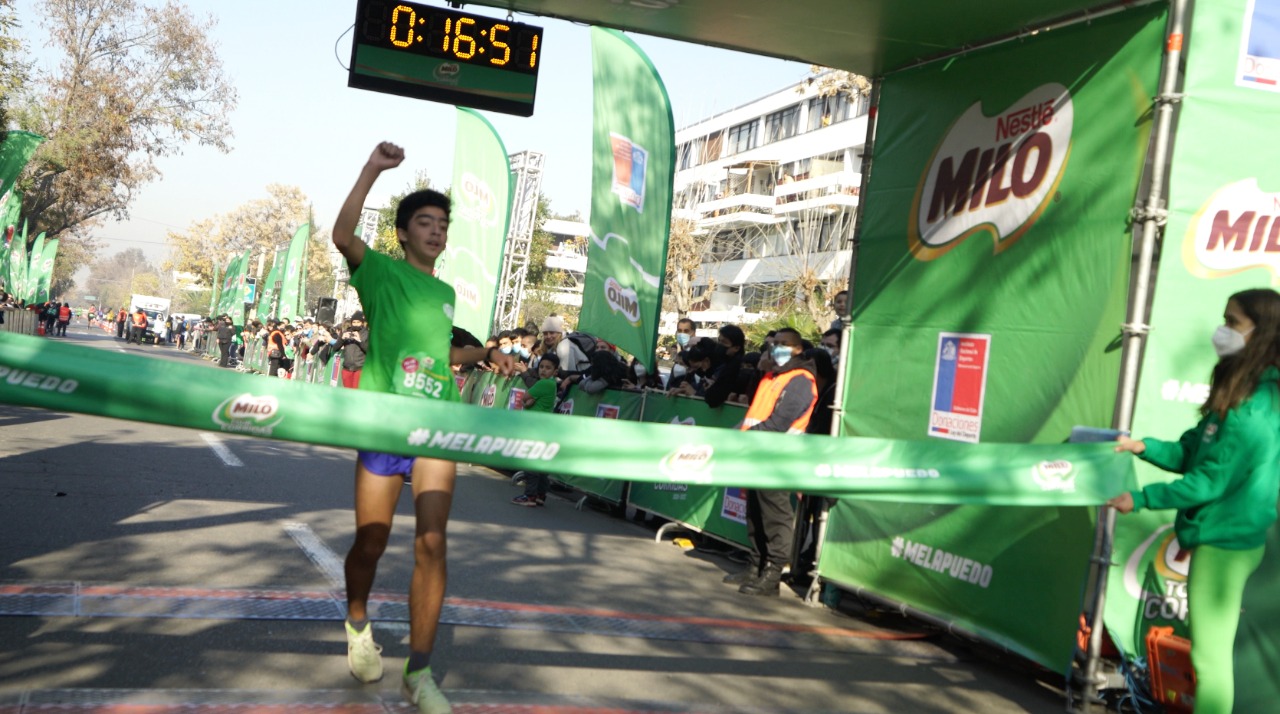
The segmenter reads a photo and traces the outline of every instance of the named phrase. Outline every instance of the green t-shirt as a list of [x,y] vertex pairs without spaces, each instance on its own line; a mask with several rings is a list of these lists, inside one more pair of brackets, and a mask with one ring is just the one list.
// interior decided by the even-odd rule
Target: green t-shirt
[[529,411],[550,412],[554,410],[558,388],[555,380],[551,378],[539,380],[527,390],[527,397],[535,400],[525,408]]
[[408,395],[451,401],[459,401],[459,393],[450,370],[450,354],[455,290],[446,283],[407,264],[368,248],[361,263],[351,274],[350,284],[357,290],[369,329],[369,346],[359,386],[362,390]]

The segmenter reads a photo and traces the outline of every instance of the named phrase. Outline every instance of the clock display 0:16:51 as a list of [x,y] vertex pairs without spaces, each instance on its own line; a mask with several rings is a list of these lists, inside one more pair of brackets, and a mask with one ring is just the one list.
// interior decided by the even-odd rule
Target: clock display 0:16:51
[[366,40],[390,48],[397,48],[435,57],[446,57],[469,64],[477,64],[526,73],[537,73],[541,34],[540,29],[531,26],[437,9],[419,5],[370,3],[368,15],[362,29]]

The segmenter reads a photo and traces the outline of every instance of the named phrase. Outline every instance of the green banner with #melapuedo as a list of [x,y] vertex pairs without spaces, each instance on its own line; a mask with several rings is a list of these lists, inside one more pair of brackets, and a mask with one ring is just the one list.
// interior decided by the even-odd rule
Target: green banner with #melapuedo
[[[1132,244],[1130,218],[1151,130],[1151,109],[1163,43],[1166,7],[1150,4],[895,73],[883,78],[877,117],[875,162],[870,175],[852,290],[852,342],[848,349],[842,435],[961,443],[1048,443],[1065,441],[1075,425],[1110,427],[1115,403]],[[819,566],[824,578],[872,592],[944,619],[1057,671],[1065,671],[1071,658],[1093,536],[1093,511],[1066,507],[1034,508],[888,506],[844,499],[833,508]]]
[[[1037,505],[1090,505],[1133,484],[1133,462],[1104,444],[971,445],[944,441],[898,441],[764,433],[607,419],[582,420],[566,429],[565,415],[478,408],[464,404],[355,390],[336,389],[79,346],[0,332],[0,403],[348,448],[469,462],[499,468],[604,477],[635,482],[686,483],[717,487],[776,488],[930,503],[979,503]],[[341,414],[344,428],[333,429],[335,415]],[[144,384],[131,377],[143,371],[149,376]],[[174,399],[174,384],[184,385],[179,399]]]

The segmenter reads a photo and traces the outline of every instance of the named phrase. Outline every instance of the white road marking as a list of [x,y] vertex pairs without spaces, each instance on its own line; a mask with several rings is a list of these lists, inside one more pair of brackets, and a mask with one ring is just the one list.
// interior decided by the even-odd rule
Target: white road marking
[[[345,591],[344,560],[323,542],[307,524],[299,522],[286,522],[282,524],[285,531],[302,550],[307,557],[320,571],[329,582],[334,590]],[[376,621],[372,624],[377,630],[407,641],[409,630],[409,623]]]
[[225,465],[231,467],[242,467],[244,464],[228,447],[219,440],[217,436],[210,433],[202,433],[201,437]]
[[307,524],[299,522],[284,522],[283,528],[302,550],[309,560],[313,562],[333,587],[345,590],[344,561],[318,537]]

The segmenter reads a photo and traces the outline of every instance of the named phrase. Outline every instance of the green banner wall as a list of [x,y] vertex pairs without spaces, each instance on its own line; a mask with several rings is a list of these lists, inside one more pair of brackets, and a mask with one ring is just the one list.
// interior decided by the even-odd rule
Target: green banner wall
[[437,276],[455,288],[454,323],[482,339],[491,334],[509,219],[513,178],[503,142],[489,121],[474,111],[460,108],[457,112],[457,127],[451,192],[452,206],[450,217],[448,246],[437,266]]
[[[974,442],[1061,442],[1074,425],[1109,426],[1114,408],[1132,241],[1128,224],[1149,137],[1151,104],[1161,59],[1165,7],[1153,4],[891,75],[882,81],[875,149],[853,288],[853,339],[845,370],[843,435]],[[937,508],[907,505],[891,508],[842,501],[833,511],[820,566],[823,577],[869,590],[955,622],[1055,670],[1065,670],[1070,660],[1092,535],[1092,512],[1082,509]]]
[[[588,394],[573,386],[557,409],[557,413],[582,417],[623,420],[637,422],[641,420],[644,402],[642,394],[610,390],[595,394]],[[628,497],[627,483],[623,480],[586,475],[564,474],[557,473],[553,478],[580,492],[611,504],[622,504]]]
[[[629,497],[629,503],[639,508],[741,545],[748,544],[745,517],[745,496],[740,488],[715,487],[693,484],[649,484],[633,484]],[[718,408],[708,407],[704,401],[681,397],[667,397],[650,392],[645,400],[643,420],[652,423],[735,429],[745,415],[745,407],[725,404]]]
[[[1186,66],[1169,183],[1169,208],[1133,425],[1135,435],[1174,440],[1199,419],[1198,408],[1207,396],[1210,373],[1217,359],[1209,340],[1232,292],[1280,284],[1280,166],[1272,149],[1274,130],[1266,118],[1280,115],[1280,31],[1275,3],[1240,0],[1198,0],[1194,5],[1186,43]],[[1120,517],[1117,522],[1115,568],[1109,581],[1106,618],[1110,633],[1124,652],[1143,655],[1145,633],[1152,625],[1171,625],[1186,637],[1186,577],[1191,559],[1180,548],[1170,528],[1174,511],[1161,511]],[[1236,712],[1272,711],[1280,699],[1280,648],[1280,598],[1275,597],[1280,583],[1280,534],[1273,526],[1263,564],[1249,581],[1236,649]],[[1142,463],[1138,473],[1143,484],[1174,477]]]
[[283,273],[280,277],[282,284],[278,298],[279,302],[277,318],[296,322],[301,315],[299,303],[301,297],[303,268],[306,255],[306,249],[310,234],[310,223],[304,223],[295,232],[290,242],[284,265]]
[[[614,478],[622,480],[802,490],[813,493],[860,494],[888,499],[922,502],[1075,505],[1099,504],[1106,494],[1133,486],[1133,463],[1106,444],[968,445],[942,441],[914,442],[877,439],[844,439],[632,422],[621,419],[579,420],[568,429],[564,415],[475,408],[469,405],[353,390],[330,389],[96,349],[0,332],[0,402],[169,425],[468,462],[495,467]],[[333,430],[333,414],[347,415],[347,428]],[[171,384],[184,384],[183,400],[173,400]],[[145,385],[129,376],[147,372]]]
[[670,104],[664,85],[650,61],[632,41],[616,31],[592,27],[594,108],[591,232],[579,329],[605,339],[644,361],[652,372],[663,286],[670,224],[674,167],[674,127]]

